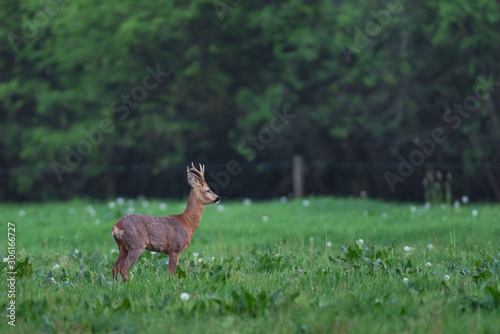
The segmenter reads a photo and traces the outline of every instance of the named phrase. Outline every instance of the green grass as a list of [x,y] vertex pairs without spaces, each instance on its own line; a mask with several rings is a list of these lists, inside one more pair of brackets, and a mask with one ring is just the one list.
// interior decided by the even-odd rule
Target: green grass
[[[141,200],[109,208],[108,204],[80,200],[67,203],[33,204],[0,204],[0,219],[3,223],[0,256],[5,258],[7,247],[7,221],[15,223],[18,272],[16,283],[16,328],[7,324],[6,310],[9,299],[2,292],[2,317],[0,328],[1,333],[156,333],[160,332],[205,333],[473,333],[498,333],[500,326],[500,223],[500,206],[470,204],[459,209],[391,204],[369,200],[326,198],[309,198],[309,206],[300,201],[275,201],[251,203],[227,202],[206,207],[199,229],[195,232],[191,247],[181,254],[179,278],[167,279],[167,256],[145,252],[132,268],[129,283],[112,282],[111,268],[117,258],[116,245],[111,235],[112,224],[132,205],[137,213],[160,215],[180,213],[186,205],[182,202],[167,202],[167,210],[161,210],[157,200],[148,202],[148,206]],[[2,262],[0,266],[4,278],[7,271],[7,264]],[[181,293],[189,293],[187,302],[180,299]],[[413,249],[405,252],[405,245]]]

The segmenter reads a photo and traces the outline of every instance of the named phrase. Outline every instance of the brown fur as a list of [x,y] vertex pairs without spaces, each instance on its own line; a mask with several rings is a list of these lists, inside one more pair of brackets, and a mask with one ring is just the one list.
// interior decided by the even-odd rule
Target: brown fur
[[179,263],[179,256],[181,252],[190,246],[192,237],[200,222],[201,216],[205,205],[218,202],[221,198],[211,191],[204,179],[204,167],[200,165],[200,171],[193,166],[187,170],[188,182],[192,186],[186,208],[182,214],[166,216],[153,216],[137,214],[124,215],[113,227],[112,234],[119,248],[119,256],[112,270],[114,280],[118,278],[118,272],[122,277],[124,282],[128,280],[128,272],[130,268],[137,260],[144,250],[162,252],[169,256],[169,279],[172,272],[176,275],[176,267]]

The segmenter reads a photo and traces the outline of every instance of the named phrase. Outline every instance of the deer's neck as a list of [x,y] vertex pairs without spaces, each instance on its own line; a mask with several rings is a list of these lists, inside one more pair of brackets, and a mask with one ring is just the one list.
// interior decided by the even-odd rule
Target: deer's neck
[[193,190],[192,189],[189,195],[186,208],[182,215],[186,224],[191,231],[191,236],[197,228],[200,222],[203,209],[204,209],[204,204],[200,203],[201,202],[196,201]]

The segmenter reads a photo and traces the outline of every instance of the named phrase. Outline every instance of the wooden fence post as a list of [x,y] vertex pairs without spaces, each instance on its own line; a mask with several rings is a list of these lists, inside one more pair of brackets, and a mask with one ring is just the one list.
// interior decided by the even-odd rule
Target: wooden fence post
[[297,198],[302,198],[304,195],[304,165],[302,156],[298,155],[293,156],[292,167],[292,173],[293,185],[294,197]]

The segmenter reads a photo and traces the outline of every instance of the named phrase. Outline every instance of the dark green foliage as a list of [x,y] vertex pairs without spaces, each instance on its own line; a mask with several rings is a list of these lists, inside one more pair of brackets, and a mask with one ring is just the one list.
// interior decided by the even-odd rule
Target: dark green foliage
[[[71,198],[76,195],[106,196],[147,194],[157,196],[181,196],[185,190],[180,167],[192,160],[210,163],[221,172],[232,159],[245,168],[245,163],[274,160],[289,161],[297,152],[309,160],[327,162],[312,167],[307,192],[358,193],[359,189],[389,197],[423,199],[421,181],[428,166],[420,165],[404,183],[398,181],[392,194],[383,174],[387,170],[397,173],[398,155],[408,160],[412,152],[426,145],[425,162],[443,164],[441,170],[453,172],[452,192],[459,195],[476,191],[485,197],[498,197],[499,171],[494,163],[500,162],[498,109],[500,98],[498,60],[500,56],[500,4],[491,0],[373,1],[256,2],[168,1],[51,1],[23,0],[4,3],[0,14],[2,46],[0,50],[0,200]],[[243,169],[245,174],[224,190],[225,196],[281,196],[287,183],[279,177],[284,171],[255,164]],[[297,117],[278,125],[271,141],[265,144],[253,141],[284,110]],[[470,103],[481,92],[474,109],[462,116],[453,111],[454,105]],[[436,128],[442,128],[447,139],[442,143],[428,144]]]

